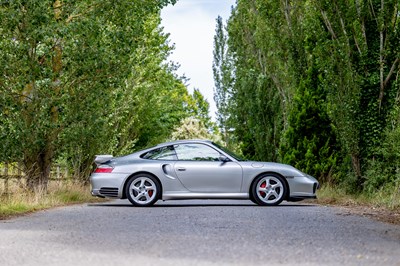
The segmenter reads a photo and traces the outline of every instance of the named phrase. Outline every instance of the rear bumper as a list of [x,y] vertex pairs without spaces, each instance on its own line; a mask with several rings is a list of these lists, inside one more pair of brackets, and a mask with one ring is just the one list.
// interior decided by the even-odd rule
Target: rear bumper
[[121,198],[123,194],[123,186],[124,182],[127,177],[127,174],[104,173],[94,173],[90,176],[91,188],[91,192],[92,196],[102,197]]
[[105,198],[105,196],[101,195],[99,191],[100,190],[93,190],[92,188],[91,195],[96,197]]

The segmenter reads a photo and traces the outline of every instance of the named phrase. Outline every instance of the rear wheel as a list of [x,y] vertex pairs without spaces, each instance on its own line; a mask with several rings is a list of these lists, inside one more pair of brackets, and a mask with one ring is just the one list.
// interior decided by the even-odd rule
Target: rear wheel
[[160,185],[158,180],[152,176],[148,174],[139,174],[132,177],[128,182],[126,189],[126,194],[128,199],[132,204],[136,206],[140,206],[144,207],[151,206],[158,200],[161,190]]
[[257,204],[265,206],[273,206],[278,205],[282,202],[285,197],[288,190],[286,184],[283,179],[283,178],[275,174],[266,174],[256,178],[252,185],[251,192],[253,197]]

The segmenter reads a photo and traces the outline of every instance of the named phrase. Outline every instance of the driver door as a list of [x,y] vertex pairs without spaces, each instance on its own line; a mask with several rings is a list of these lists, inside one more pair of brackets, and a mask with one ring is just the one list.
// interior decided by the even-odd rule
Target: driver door
[[178,159],[174,166],[177,176],[183,185],[191,192],[206,193],[212,192],[215,193],[235,193],[240,192],[242,181],[242,167],[236,162],[231,161],[227,162],[220,161],[219,157],[221,156],[220,152],[207,145],[198,143],[187,143],[185,144],[175,145],[174,147]]

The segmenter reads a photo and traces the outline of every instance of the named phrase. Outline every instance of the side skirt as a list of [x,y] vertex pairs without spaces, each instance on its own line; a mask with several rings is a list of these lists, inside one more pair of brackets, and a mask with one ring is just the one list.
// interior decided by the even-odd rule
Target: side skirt
[[162,197],[162,200],[168,200],[187,199],[249,199],[249,193],[190,193],[184,192],[186,193],[175,192],[177,193],[164,193]]

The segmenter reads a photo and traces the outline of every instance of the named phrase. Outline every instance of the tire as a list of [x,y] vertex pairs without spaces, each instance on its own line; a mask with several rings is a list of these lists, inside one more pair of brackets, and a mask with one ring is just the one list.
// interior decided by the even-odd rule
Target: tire
[[275,206],[280,204],[286,197],[288,189],[286,184],[282,177],[276,174],[265,174],[256,178],[253,183],[251,189],[251,195],[255,201],[258,205],[267,206]]
[[161,191],[161,187],[159,182],[156,178],[151,175],[147,174],[139,174],[132,177],[128,182],[126,189],[126,194],[129,201],[135,206],[145,207],[152,206],[160,197]]
[[254,203],[258,205],[257,201],[254,199],[253,193],[250,193],[250,195],[249,199]]

